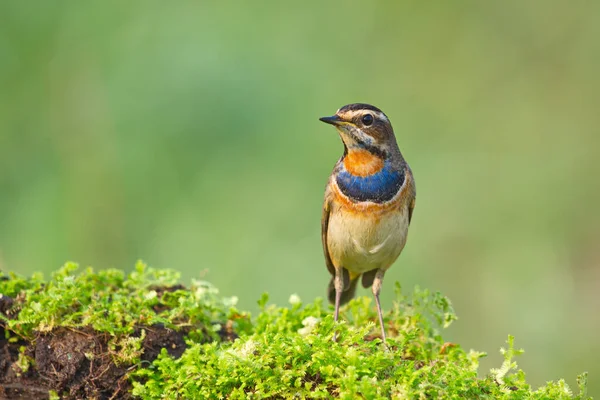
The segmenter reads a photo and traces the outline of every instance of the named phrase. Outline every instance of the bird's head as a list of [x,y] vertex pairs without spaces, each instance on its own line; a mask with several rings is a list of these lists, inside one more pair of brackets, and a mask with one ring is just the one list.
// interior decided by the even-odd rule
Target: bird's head
[[355,103],[347,105],[339,109],[333,116],[320,118],[321,121],[335,126],[347,150],[352,150],[357,149],[366,150],[382,158],[386,158],[390,153],[397,149],[396,141],[391,123],[385,114],[378,108],[368,104]]

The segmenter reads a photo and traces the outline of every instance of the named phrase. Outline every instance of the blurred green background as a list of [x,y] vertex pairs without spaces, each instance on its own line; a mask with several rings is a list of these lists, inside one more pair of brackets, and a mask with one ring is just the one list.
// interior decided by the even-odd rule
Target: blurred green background
[[600,13],[599,2],[539,2],[276,2],[263,3],[153,2],[42,2],[8,1],[0,3],[0,268],[26,274],[53,270],[67,260],[98,267],[131,268],[139,257],[154,266],[181,270],[185,279],[202,278],[214,282],[225,295],[239,295],[241,308],[255,309],[255,302],[265,290],[275,303],[284,304],[293,292],[308,301],[324,295],[328,279],[320,243],[320,217],[324,184],[343,147],[334,129],[317,121],[348,102],[369,102],[383,109],[392,120],[400,145],[415,174],[418,189],[417,204],[406,250],[388,274],[383,291],[384,304],[390,305],[396,279],[409,291],[415,284],[445,293],[452,299],[460,319],[447,334],[448,339],[490,354],[483,367],[500,366],[498,350],[510,332],[527,352],[518,360],[534,384],[564,376],[573,387],[577,373],[590,370],[591,394],[600,395],[600,212],[600,128]]

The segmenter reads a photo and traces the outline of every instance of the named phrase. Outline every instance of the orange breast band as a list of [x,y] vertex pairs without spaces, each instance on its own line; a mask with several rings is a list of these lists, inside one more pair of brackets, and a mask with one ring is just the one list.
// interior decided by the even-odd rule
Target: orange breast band
[[380,158],[366,150],[358,149],[349,149],[348,153],[344,159],[344,167],[350,174],[358,176],[369,176],[382,170],[384,166],[384,161]]

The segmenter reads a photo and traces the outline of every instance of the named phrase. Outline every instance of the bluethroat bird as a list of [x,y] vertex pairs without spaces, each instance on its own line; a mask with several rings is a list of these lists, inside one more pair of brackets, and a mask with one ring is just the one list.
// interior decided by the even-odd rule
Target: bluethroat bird
[[379,295],[385,273],[399,256],[405,245],[409,226],[415,205],[416,189],[411,169],[401,154],[389,119],[379,108],[366,104],[349,104],[339,109],[334,116],[319,118],[323,122],[333,125],[339,133],[344,146],[344,153],[335,165],[326,188],[322,216],[322,241],[327,268],[332,276],[328,289],[328,300],[335,305],[334,320],[338,320],[340,306],[353,299],[359,277],[364,288],[371,287],[376,302],[383,343],[386,338]]

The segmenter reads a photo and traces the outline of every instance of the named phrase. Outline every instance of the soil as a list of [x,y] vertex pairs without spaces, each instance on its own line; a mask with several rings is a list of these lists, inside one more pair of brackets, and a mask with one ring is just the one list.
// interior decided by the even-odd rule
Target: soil
[[[133,399],[130,393],[131,385],[127,375],[139,365],[115,365],[108,344],[111,335],[104,332],[98,332],[89,327],[76,329],[60,327],[44,333],[39,333],[35,339],[30,342],[22,341],[11,343],[5,338],[5,331],[0,320],[0,400],[9,399],[21,399],[36,400],[49,398],[49,390],[53,390],[65,399]],[[152,362],[164,347],[172,357],[180,357],[186,348],[184,339],[187,332],[172,330],[160,325],[136,327],[133,337],[139,337],[145,330],[145,336],[142,343],[142,365]],[[0,299],[0,312],[9,317],[14,317],[16,300],[3,295]],[[16,363],[19,357],[19,349],[23,345],[26,349],[24,354],[35,361],[26,372],[22,372]],[[232,340],[236,335],[225,331],[220,333],[223,340]],[[162,290],[173,290],[171,287]]]

